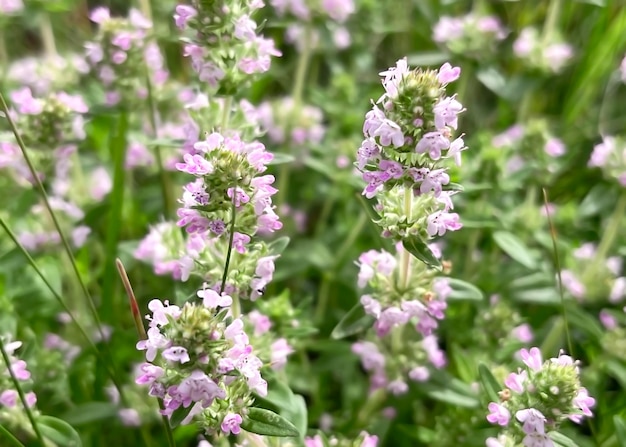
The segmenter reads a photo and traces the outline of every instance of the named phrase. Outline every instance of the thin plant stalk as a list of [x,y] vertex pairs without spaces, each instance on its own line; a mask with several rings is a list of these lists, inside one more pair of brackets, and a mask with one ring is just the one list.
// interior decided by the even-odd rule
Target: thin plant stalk
[[6,439],[9,443],[9,447],[26,447],[22,442],[18,440],[15,436],[2,425],[0,423],[0,438]]
[[9,373],[12,382],[19,396],[21,402],[38,441],[41,447],[45,447],[45,442],[30,408],[27,404],[24,392],[11,367],[10,368],[11,363],[8,355],[5,349],[4,340],[0,336],[0,351],[5,364],[6,368]]
[[[170,177],[164,167],[162,149],[161,145],[157,144],[154,149],[158,172],[161,182],[161,190],[164,209],[164,214],[166,218],[172,218],[172,205],[173,201],[171,196],[172,184]],[[147,93],[147,99],[149,111],[149,120],[152,133],[152,137],[157,141],[159,137],[158,130],[158,113],[154,99],[152,83],[148,72],[148,68],[146,64],[145,69],[145,74]]]
[[[293,119],[299,116],[302,103],[303,92],[306,79],[307,69],[312,55],[311,40],[312,31],[311,26],[307,24],[305,28],[303,40],[303,48],[299,55],[292,92],[293,108],[290,115],[290,118],[285,130],[285,140],[289,146],[290,140],[290,136],[293,125]],[[289,178],[290,163],[285,163],[281,165],[280,171],[277,201],[278,205],[283,205],[286,201],[288,196],[287,194]]]
[[49,13],[46,12],[41,15],[39,24],[40,32],[45,53],[49,57],[53,57],[58,55],[55,40],[51,19]]
[[[116,260],[116,267],[126,292],[128,296],[132,314],[139,340],[144,340],[148,339],[147,333],[143,324],[141,313],[131,284],[126,271],[121,261],[118,257]],[[169,423],[168,417],[162,414],[162,421],[166,435],[169,447],[176,447],[176,444],[173,435],[172,429]],[[165,407],[162,399],[157,397],[158,404],[161,411],[165,409]]]
[[34,167],[22,138],[9,112],[8,106],[3,95],[0,92],[0,104],[10,127],[15,137],[36,187],[52,220],[56,230],[60,237],[65,251],[71,262],[73,271],[80,284],[83,294],[87,298],[94,321],[103,340],[107,340],[105,336],[95,303],[81,275],[71,248],[68,241],[50,204],[46,191],[40,178]]
[[554,262],[557,273],[557,279],[559,292],[561,303],[564,328],[570,356],[573,355],[573,347],[570,334],[569,324],[565,302],[563,285],[561,275],[561,268],[560,261],[556,239],[556,231],[550,216],[549,204],[547,192],[544,187],[543,192],[544,204],[552,241],[554,257]]
[[[235,195],[233,193],[233,199],[231,211],[231,221],[229,239],[223,274],[220,288],[219,293],[220,295],[224,292],[225,288],[232,255],[232,250],[234,238],[236,214]],[[238,318],[240,314],[240,305],[238,296],[235,294],[231,308],[232,313],[234,318]]]
[[125,403],[125,394],[120,384],[106,359],[91,339],[80,323],[73,314],[71,310],[57,291],[52,286],[38,266],[32,257],[19,241],[13,232],[8,226],[2,217],[0,217],[0,224],[9,237],[18,249],[27,260],[30,265],[46,286],[53,296],[69,316],[81,335],[87,342],[89,346],[105,367],[110,379],[118,391],[121,399]]

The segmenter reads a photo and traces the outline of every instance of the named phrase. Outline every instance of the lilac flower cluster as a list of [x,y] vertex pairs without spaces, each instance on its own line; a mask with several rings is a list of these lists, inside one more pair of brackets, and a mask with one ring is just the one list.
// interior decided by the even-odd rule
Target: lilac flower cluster
[[513,44],[513,51],[516,56],[521,59],[530,67],[548,73],[558,73],[562,71],[574,55],[574,51],[571,45],[561,41],[555,36],[551,35],[547,41],[543,38],[535,28],[523,28],[518,37]]
[[433,368],[437,370],[446,366],[447,362],[445,352],[440,349],[435,335],[430,335],[418,340],[411,336],[403,337],[402,346],[394,345],[393,340],[388,337],[382,338],[378,337],[363,341],[356,342],[352,346],[352,352],[360,358],[362,367],[370,376],[370,393],[383,388],[393,395],[401,395],[407,393],[409,389],[407,378],[414,382],[424,382],[430,379]]
[[94,42],[85,43],[87,62],[105,89],[105,101],[107,105],[125,104],[147,96],[147,90],[145,86],[145,77],[147,68],[153,84],[157,86],[161,85],[168,79],[169,73],[165,68],[163,59],[157,44],[148,41],[148,33],[153,24],[137,10],[131,8],[128,18],[111,17],[109,10],[104,7],[98,7],[91,12],[90,19],[98,25],[98,33]]
[[266,151],[264,145],[258,142],[246,143],[236,136],[224,136],[215,132],[207,135],[206,140],[197,143],[193,146],[197,153],[184,155],[184,162],[177,164],[177,170],[196,176],[196,180],[186,185],[181,201],[183,206],[176,212],[179,218],[178,225],[185,228],[190,235],[196,233],[219,237],[230,234],[230,228],[234,222],[233,247],[240,252],[245,252],[245,247],[257,232],[271,233],[283,227],[272,205],[272,197],[277,191],[272,185],[275,178],[271,175],[260,175],[267,169],[267,165],[273,158],[273,154]]
[[426,240],[436,235],[442,236],[447,231],[454,231],[461,228],[458,214],[450,212],[453,207],[451,198],[456,191],[443,190],[451,182],[445,163],[452,158],[460,166],[462,151],[466,149],[462,137],[452,139],[451,132],[458,127],[458,115],[465,110],[455,96],[445,97],[445,86],[460,77],[460,68],[445,64],[437,71],[409,70],[406,59],[398,60],[396,66],[382,73],[385,93],[367,114],[363,129],[365,138],[357,153],[357,166],[367,184],[362,194],[369,198],[378,197],[377,211],[381,217],[377,222],[383,229],[383,236],[401,240],[414,235]]
[[[325,135],[325,128],[322,123],[323,121],[323,113],[319,108],[308,105],[301,106],[296,110],[293,98],[283,98],[272,102],[265,102],[259,105],[256,110],[256,114],[259,122],[263,129],[267,131],[267,136],[272,143],[280,144],[289,143],[296,146],[313,145],[319,144]],[[289,131],[289,135],[285,134]]]
[[[9,373],[9,368],[17,380],[21,382],[28,382],[31,377],[30,371],[28,371],[26,362],[16,357],[14,354],[17,349],[21,347],[22,342],[18,341],[14,341],[5,344],[4,348],[10,359],[10,365],[5,365],[2,357],[0,360],[2,374],[0,374],[0,412],[5,408],[10,409],[20,406],[18,391],[14,389],[14,386]],[[34,406],[37,401],[35,393],[33,391],[25,393],[26,402],[29,408]]]
[[556,172],[557,168],[556,159],[564,155],[567,151],[565,143],[550,132],[548,122],[543,119],[533,119],[524,124],[515,124],[501,133],[494,136],[491,142],[494,148],[508,151],[509,158],[504,169],[506,176],[520,171],[527,167],[533,167],[532,173],[538,169],[547,174]]
[[588,166],[600,168],[604,173],[607,178],[616,180],[621,186],[626,187],[626,143],[620,138],[612,136],[604,136],[602,142],[595,146],[588,162]]
[[231,92],[251,74],[265,72],[269,69],[272,56],[281,56],[280,52],[275,48],[273,40],[257,35],[257,24],[251,17],[255,11],[265,6],[261,0],[245,0],[234,2],[221,1],[209,2],[194,0],[190,4],[178,4],[174,18],[176,26],[182,30],[192,30],[191,38],[185,39],[184,56],[191,58],[192,67],[201,81],[217,91],[221,87],[224,92]]
[[[432,334],[438,326],[438,321],[444,318],[444,312],[447,306],[446,299],[451,290],[446,279],[435,277],[439,272],[428,267],[423,263],[411,263],[407,272],[401,272],[402,265],[395,256],[385,251],[370,250],[359,257],[358,263],[360,270],[358,277],[358,288],[369,288],[368,293],[362,295],[360,301],[365,313],[375,318],[374,329],[376,336],[369,341],[356,342],[351,349],[360,357],[364,369],[371,374],[372,391],[385,388],[393,394],[402,394],[408,391],[406,376],[415,381],[425,381],[431,376],[427,363],[438,369],[446,365],[445,355],[438,347],[436,337]],[[415,327],[416,332],[408,334],[402,329],[409,324]],[[394,341],[401,336],[403,341],[401,345]],[[398,246],[398,253],[402,253],[402,248]],[[444,263],[448,271],[450,265]]]
[[548,433],[558,430],[561,422],[568,419],[578,423],[585,417],[592,417],[591,407],[595,405],[595,399],[589,396],[587,389],[580,385],[578,362],[561,352],[557,358],[552,358],[544,362],[538,348],[534,347],[529,350],[523,349],[518,353],[526,367],[508,375],[504,383],[506,388],[500,392],[501,403],[491,402],[488,407],[490,411],[486,419],[491,423],[503,427],[504,431],[500,437],[487,439],[488,447],[503,447],[520,443],[526,446],[548,447],[555,446]]
[[270,4],[280,16],[290,14],[302,21],[311,21],[315,16],[323,17],[327,17],[336,22],[343,23],[355,12],[355,4],[353,0],[270,0]]
[[[607,301],[612,304],[616,304],[626,299],[626,278],[623,272],[623,259],[619,256],[611,256],[606,259],[597,259],[597,248],[596,244],[589,242],[583,244],[573,252],[572,258],[567,260],[568,268],[561,270],[561,280],[566,291],[575,299],[581,301]],[[590,265],[594,267],[592,276],[589,275]]]
[[146,351],[146,362],[141,367],[141,374],[136,378],[136,383],[150,385],[150,395],[163,399],[165,407],[163,414],[170,416],[176,411],[183,411],[187,414],[182,423],[187,424],[196,419],[207,434],[224,433],[238,434],[243,420],[246,416],[248,407],[253,403],[253,392],[264,397],[267,393],[267,383],[262,377],[260,371],[263,363],[254,353],[244,329],[244,322],[240,319],[227,319],[227,311],[218,311],[232,304],[232,297],[206,289],[202,294],[202,304],[185,304],[182,308],[155,299],[148,304],[151,312],[148,339],[138,342],[137,348]]
[[88,107],[80,95],[72,95],[64,92],[52,93],[43,98],[35,98],[29,87],[24,87],[11,93],[10,98],[15,108],[13,117],[25,143],[31,148],[49,151],[64,144],[81,140],[85,138],[83,114],[88,113]]
[[493,52],[497,43],[506,38],[508,32],[496,16],[479,16],[471,13],[461,17],[442,16],[433,28],[433,40],[438,43],[443,44],[453,53],[480,59]]
[[378,444],[378,437],[374,435],[371,435],[364,431],[363,430],[356,439],[352,440],[344,439],[340,439],[334,436],[328,437],[318,434],[314,436],[304,438],[304,447],[376,447]]
[[[437,278],[438,271],[430,268],[423,263],[411,263],[407,279],[403,284],[399,284],[400,266],[397,257],[385,251],[370,250],[359,257],[358,263],[360,270],[358,277],[358,284],[359,288],[369,287],[369,293],[362,295],[360,301],[368,315],[373,316],[376,320],[374,327],[376,334],[380,337],[387,335],[392,328],[409,324],[414,324],[417,331],[425,336],[431,335],[438,326],[438,320],[444,319],[444,312],[447,307],[446,298],[452,291],[445,278]],[[402,251],[402,247],[398,247],[398,252]]]
[[16,14],[22,11],[24,7],[22,0],[0,0],[0,13],[8,15]]
[[89,67],[84,57],[75,54],[59,55],[53,55],[34,57],[30,56],[12,62],[8,69],[7,76],[9,82],[30,88],[34,95],[43,96],[52,92],[67,89],[73,87],[78,84],[81,75],[85,74],[89,71]]

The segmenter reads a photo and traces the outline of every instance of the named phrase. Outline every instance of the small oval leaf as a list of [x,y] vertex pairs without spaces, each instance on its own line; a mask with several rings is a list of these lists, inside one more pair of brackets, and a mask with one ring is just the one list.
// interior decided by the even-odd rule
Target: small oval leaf
[[331,338],[336,339],[341,339],[360,332],[371,327],[375,320],[373,316],[366,314],[364,309],[361,303],[357,303],[342,319],[334,329],[331,334]]
[[43,436],[47,438],[60,446],[69,447],[82,447],[82,442],[80,437],[76,430],[68,423],[60,419],[50,416],[39,416],[37,419],[37,425]]
[[498,231],[493,234],[493,238],[496,243],[506,254],[519,263],[530,269],[535,269],[537,266],[537,261],[535,257],[528,247],[516,236],[511,233],[502,231]]
[[484,295],[482,291],[472,284],[462,280],[455,278],[445,278],[452,289],[452,293],[448,297],[448,299],[455,300],[465,300],[480,301],[484,299]]
[[498,382],[490,371],[485,364],[481,363],[478,368],[480,381],[483,388],[492,402],[499,402],[499,397],[498,393],[502,390],[502,386]]
[[289,437],[298,437],[300,434],[296,427],[286,419],[271,410],[260,408],[252,407],[242,422],[241,427],[248,432],[266,436]]
[[293,162],[296,158],[292,155],[284,153],[274,153],[274,158],[268,163],[266,164],[271,165],[278,165]]
[[183,420],[188,416],[192,409],[194,405],[190,405],[190,406],[186,408],[182,406],[175,410],[170,417],[169,421],[172,428],[175,428],[180,425]]
[[441,267],[441,262],[434,254],[423,240],[417,236],[410,236],[402,241],[403,247],[416,258],[425,263],[430,267],[439,268]]

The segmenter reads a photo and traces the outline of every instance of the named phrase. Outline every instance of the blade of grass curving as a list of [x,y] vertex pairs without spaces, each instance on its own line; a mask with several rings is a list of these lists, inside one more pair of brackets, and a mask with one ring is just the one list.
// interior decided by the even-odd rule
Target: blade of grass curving
[[0,423],[0,438],[6,439],[9,443],[9,447],[26,447],[23,443],[18,440],[15,436],[2,425]]
[[116,287],[118,283],[115,278],[116,274],[115,264],[117,256],[117,247],[122,225],[122,213],[124,201],[125,175],[124,163],[126,150],[126,135],[128,127],[128,115],[126,111],[121,111],[117,123],[109,139],[109,150],[114,165],[113,186],[109,198],[109,207],[107,219],[107,228],[105,246],[105,264],[102,279],[102,298],[107,301],[108,305],[103,307],[102,316],[105,321],[111,321],[114,310],[121,307],[121,296],[116,295]]
[[[126,292],[128,296],[132,314],[139,340],[146,340],[148,337],[144,327],[141,315],[137,301],[131,284],[126,271],[119,257],[115,262],[116,267]],[[162,420],[169,447],[176,447],[176,445],[171,427],[167,416],[162,415]],[[165,407],[162,399],[157,397],[160,410],[164,410]]]
[[560,261],[556,239],[556,231],[551,218],[550,215],[549,203],[546,189],[542,188],[544,200],[544,204],[553,246],[554,260],[554,265],[557,272],[557,279],[562,308],[562,312],[564,328],[569,352],[568,354],[574,356],[572,341],[570,335],[569,322],[567,318],[567,314],[564,296],[564,291],[562,282]]
[[0,336],[0,352],[12,382],[18,394],[27,416],[37,439],[41,447],[45,447],[45,442],[33,415],[31,410],[27,404],[24,392],[11,367],[10,368],[11,363],[8,355],[5,349],[4,340]]
[[106,368],[106,372],[119,393],[122,401],[125,401],[125,395],[121,386],[109,364],[101,351],[96,346],[83,327],[73,314],[71,310],[60,295],[54,288],[47,279],[32,257],[19,241],[16,236],[0,216],[0,224],[9,237],[28,262],[33,269],[46,286],[53,296],[69,316],[81,335],[86,341],[96,356]]
[[65,251],[71,263],[73,271],[88,302],[92,316],[99,332],[103,340],[106,340],[106,336],[103,330],[95,303],[81,275],[71,248],[68,241],[50,204],[47,194],[39,176],[37,173],[31,160],[23,140],[10,114],[8,106],[2,93],[0,93],[0,105],[11,130],[12,131],[33,179],[37,190],[40,195],[58,233]]

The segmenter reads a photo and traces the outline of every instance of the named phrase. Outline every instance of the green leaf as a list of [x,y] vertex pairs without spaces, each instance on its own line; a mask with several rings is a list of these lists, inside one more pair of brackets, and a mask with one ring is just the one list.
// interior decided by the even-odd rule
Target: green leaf
[[470,408],[475,408],[480,404],[476,398],[459,393],[450,389],[442,389],[440,390],[436,390],[430,391],[426,394],[433,399],[453,405],[461,407]]
[[482,386],[489,398],[493,402],[499,402],[499,397],[498,393],[502,390],[502,387],[485,364],[481,363],[478,368],[479,376]]
[[558,446],[567,447],[579,447],[579,445],[574,441],[568,437],[559,432],[553,431],[548,433],[548,435]]
[[452,293],[449,295],[448,299],[455,300],[465,300],[480,301],[484,299],[484,295],[482,291],[472,284],[462,280],[455,278],[445,278],[452,289]]
[[277,255],[282,253],[290,243],[290,238],[287,236],[283,236],[271,242],[268,247],[270,252]]
[[416,258],[425,263],[430,267],[439,268],[441,267],[441,262],[433,253],[424,241],[420,237],[416,236],[410,236],[402,241],[403,247]]
[[60,446],[67,447],[82,447],[82,442],[80,437],[76,430],[69,424],[65,421],[51,416],[39,416],[37,419],[37,425],[43,436],[47,438]]
[[344,338],[358,333],[371,327],[375,320],[373,316],[366,314],[364,309],[361,303],[357,303],[342,319],[334,329],[331,334],[331,338],[335,339],[335,340]]
[[269,165],[278,165],[288,163],[292,163],[295,159],[294,155],[283,153],[273,153],[274,157],[271,162],[267,163]]
[[450,60],[450,54],[443,52],[421,52],[407,56],[408,63],[413,66],[429,66],[440,65],[446,61]]
[[251,433],[268,436],[287,437],[296,437],[300,436],[298,429],[289,421],[271,410],[253,407],[252,406],[240,427]]
[[169,422],[171,428],[175,428],[180,425],[183,420],[188,416],[192,409],[193,405],[188,406],[190,407],[185,408],[181,406],[173,412],[170,418]]
[[107,402],[90,402],[81,404],[73,408],[60,417],[73,426],[77,426],[99,421],[113,417],[117,415],[117,408],[114,404]]
[[377,222],[381,219],[381,216],[377,213],[373,207],[374,206],[372,202],[371,202],[362,196],[364,195],[358,194],[357,196],[359,200],[362,204],[365,211],[370,219],[371,220],[376,223]]
[[496,243],[506,254],[519,263],[530,269],[535,269],[537,266],[537,261],[535,256],[530,250],[518,237],[511,233],[502,231],[498,231],[493,234],[493,238]]
[[614,425],[615,429],[615,434],[618,440],[619,446],[626,446],[626,421],[619,415],[614,415],[613,420]]
[[514,299],[520,301],[547,305],[551,305],[560,304],[561,300],[559,294],[555,288],[542,288],[540,289],[533,289],[518,291],[515,292],[513,296]]

